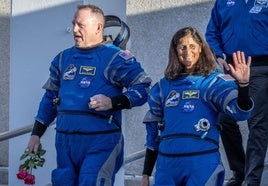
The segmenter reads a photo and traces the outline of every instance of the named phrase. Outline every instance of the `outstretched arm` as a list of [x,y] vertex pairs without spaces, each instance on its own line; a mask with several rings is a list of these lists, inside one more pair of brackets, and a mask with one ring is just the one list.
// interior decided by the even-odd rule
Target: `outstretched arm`
[[244,52],[238,51],[234,53],[233,52],[233,56],[234,66],[233,66],[229,64],[231,72],[233,76],[237,81],[238,87],[238,100],[237,98],[238,105],[241,109],[245,110],[249,110],[252,108],[253,104],[252,100],[250,99],[248,86],[249,86],[250,73],[251,57],[248,57],[247,62],[246,61],[245,57]]

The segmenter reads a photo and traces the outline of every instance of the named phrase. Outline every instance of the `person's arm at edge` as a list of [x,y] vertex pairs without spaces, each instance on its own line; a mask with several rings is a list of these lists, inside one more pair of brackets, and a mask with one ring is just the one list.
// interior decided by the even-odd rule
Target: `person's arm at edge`
[[146,152],[145,157],[143,170],[142,175],[141,186],[148,186],[150,182],[149,183],[149,178],[152,174],[153,168],[154,168],[158,153],[158,151],[156,150],[152,150],[148,148],[146,148]]

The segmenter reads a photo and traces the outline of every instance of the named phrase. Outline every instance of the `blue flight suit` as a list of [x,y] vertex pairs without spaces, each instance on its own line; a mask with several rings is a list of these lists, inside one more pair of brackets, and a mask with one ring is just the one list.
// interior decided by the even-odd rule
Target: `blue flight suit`
[[147,135],[146,147],[152,150],[158,150],[158,156],[156,165],[155,182],[155,186],[175,186],[185,185],[189,186],[204,185],[214,186],[222,185],[224,180],[224,168],[222,165],[219,150],[219,130],[217,124],[218,113],[223,112],[238,120],[246,120],[250,115],[252,108],[246,111],[239,108],[237,104],[237,97],[238,93],[236,84],[230,76],[215,72],[206,77],[197,75],[183,75],[172,81],[163,78],[150,89],[148,102],[150,109],[143,120],[146,125]]
[[130,107],[139,106],[145,103],[148,96],[148,92],[151,80],[144,71],[140,64],[130,52],[126,50],[122,50],[114,45],[110,42],[106,42],[92,48],[84,49],[80,49],[73,47],[65,50],[57,55],[52,62],[50,68],[50,77],[43,87],[46,91],[40,103],[36,120],[48,126],[56,117],[56,137],[55,144],[57,152],[57,167],[52,173],[52,182],[53,186],[63,186],[113,185],[116,172],[119,170],[123,162],[123,156],[124,142],[121,127],[121,110],[96,111],[88,106],[91,97],[97,94],[103,94],[109,97],[114,97],[123,94],[129,99]]

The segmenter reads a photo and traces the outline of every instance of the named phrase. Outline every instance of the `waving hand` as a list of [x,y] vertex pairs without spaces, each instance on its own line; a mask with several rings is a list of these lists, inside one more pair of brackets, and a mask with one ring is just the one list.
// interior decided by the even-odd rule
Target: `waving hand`
[[246,61],[244,52],[238,51],[233,53],[233,57],[234,65],[229,64],[229,65],[232,75],[237,81],[240,87],[241,86],[247,86],[249,82],[250,74],[251,57],[249,56],[247,60],[248,61]]

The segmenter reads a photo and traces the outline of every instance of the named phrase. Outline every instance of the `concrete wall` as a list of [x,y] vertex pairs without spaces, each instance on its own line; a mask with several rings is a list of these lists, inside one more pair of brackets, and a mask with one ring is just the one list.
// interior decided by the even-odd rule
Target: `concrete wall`
[[[11,10],[10,5],[10,1],[8,0],[0,0],[0,25],[1,23],[0,30],[0,75],[1,73],[0,83],[0,133],[8,130],[9,112],[8,113],[9,107],[9,65],[10,57],[9,53],[10,45],[10,12]],[[8,141],[4,141],[6,142],[0,142],[0,167],[6,167],[8,164]],[[7,174],[0,171],[0,184],[2,179],[4,184],[5,183],[7,179]]]

